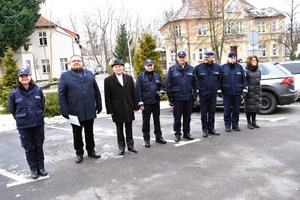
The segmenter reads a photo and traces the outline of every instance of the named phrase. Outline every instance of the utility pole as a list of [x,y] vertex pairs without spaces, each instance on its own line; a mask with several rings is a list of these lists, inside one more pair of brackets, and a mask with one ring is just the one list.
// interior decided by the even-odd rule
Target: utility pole
[[132,64],[131,53],[129,39],[129,34],[127,34],[127,40],[128,50],[130,65],[130,74],[133,78],[134,77],[133,74],[133,69]]

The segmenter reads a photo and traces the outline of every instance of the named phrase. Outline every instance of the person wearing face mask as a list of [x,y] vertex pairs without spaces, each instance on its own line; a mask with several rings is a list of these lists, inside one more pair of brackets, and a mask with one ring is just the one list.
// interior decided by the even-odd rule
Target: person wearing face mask
[[257,128],[261,128],[257,125],[256,120],[256,113],[261,109],[262,95],[262,91],[260,82],[261,78],[261,71],[259,70],[258,63],[259,61],[257,56],[253,55],[248,57],[246,63],[246,74],[248,86],[248,92],[246,96],[245,97],[245,104],[244,109],[246,114],[247,122],[247,127],[250,129]]
[[222,65],[221,68],[220,80],[221,88],[222,93],[219,93],[219,96],[223,96],[224,113],[224,117],[225,131],[230,133],[231,128],[236,131],[241,131],[239,124],[239,116],[240,112],[239,112],[241,100],[241,96],[245,96],[248,91],[246,76],[245,71],[241,65],[236,62],[236,54],[232,52],[228,54],[228,59],[227,63]]
[[143,136],[145,143],[145,147],[148,148],[150,147],[150,119],[152,113],[153,115],[154,129],[154,133],[156,137],[156,143],[166,144],[166,140],[162,137],[162,133],[160,123],[160,96],[164,96],[165,92],[162,80],[160,75],[154,71],[154,65],[152,59],[146,59],[144,65],[145,69],[144,72],[139,75],[136,82],[136,93],[137,95],[139,108],[142,110],[143,122],[142,128]]
[[202,128],[203,133],[202,136],[206,138],[208,137],[208,134],[215,135],[221,135],[215,129],[214,125],[215,123],[215,115],[216,105],[217,93],[220,88],[220,66],[213,62],[213,58],[214,52],[210,51],[206,51],[204,54],[204,62],[196,66],[194,69],[198,82],[198,90],[200,102],[200,108]]
[[[134,146],[134,142],[132,130],[132,123],[135,119],[134,112],[138,110],[138,105],[136,96],[135,91],[135,87],[133,77],[124,73],[123,74],[124,64],[118,59],[113,62],[111,66],[113,68],[114,74],[110,75],[111,76],[105,78],[104,83],[105,101],[107,113],[111,115],[112,119],[116,126],[117,134],[117,139],[119,151],[118,155],[124,155],[125,151],[126,143],[129,152],[138,153]],[[124,124],[125,126],[126,142],[125,144],[124,131]]]
[[193,102],[193,95],[197,88],[197,82],[196,77],[193,70],[193,67],[186,62],[186,54],[183,50],[177,53],[177,60],[176,64],[170,67],[167,74],[166,81],[166,89],[169,100],[174,105],[173,109],[173,113],[174,121],[173,127],[175,138],[174,137],[175,142],[180,142],[182,133],[181,130],[181,118],[183,118],[183,124],[182,128],[183,134],[183,138],[189,140],[193,140],[194,138],[190,133],[190,126],[192,110]]
[[101,111],[102,110],[101,95],[95,78],[93,74],[88,69],[83,69],[83,65],[81,56],[77,55],[73,55],[70,59],[69,65],[70,65],[72,69],[62,74],[59,81],[58,88],[59,103],[60,109],[62,116],[68,119],[70,114],[71,115],[77,116],[80,126],[73,124],[71,124],[73,132],[74,148],[76,152],[76,156],[75,161],[78,164],[83,161],[83,157],[84,151],[83,149],[84,145],[82,137],[82,131],[84,128],[85,136],[85,140],[87,153],[90,158],[98,159],[102,156],[96,153],[95,150],[94,134],[93,130],[94,120]]
[[12,91],[9,95],[8,102],[8,107],[13,116],[16,121],[17,128],[19,133],[22,146],[25,150],[26,158],[28,164],[31,171],[31,178],[36,179],[40,176],[47,176],[48,174],[44,167],[44,156],[43,145],[45,137],[44,134],[44,114],[45,98],[41,89],[34,84],[31,78],[31,75],[28,69],[23,68],[18,70],[18,84],[17,88]]

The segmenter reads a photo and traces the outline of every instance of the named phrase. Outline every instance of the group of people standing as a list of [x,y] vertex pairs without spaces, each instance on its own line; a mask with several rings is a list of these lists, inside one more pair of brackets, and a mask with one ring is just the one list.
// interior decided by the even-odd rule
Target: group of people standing
[[[261,108],[261,73],[258,67],[258,59],[255,55],[247,57],[246,65],[246,69],[236,62],[236,55],[232,52],[229,53],[227,62],[221,66],[213,62],[214,51],[206,51],[204,54],[204,62],[194,67],[190,66],[186,61],[186,53],[181,50],[178,54],[178,59],[175,65],[169,68],[166,80],[166,88],[169,100],[174,106],[173,109],[174,122],[175,142],[179,142],[183,131],[183,138],[190,140],[194,139],[190,133],[190,125],[193,101],[193,97],[199,96],[202,128],[202,137],[207,138],[209,134],[214,135],[221,135],[215,129],[215,114],[217,99],[218,96],[223,98],[224,112],[224,123],[226,132],[230,132],[231,130],[240,131],[239,122],[240,106],[242,99],[244,99],[246,116],[248,129],[259,128],[256,122],[256,114]],[[181,133],[181,117],[183,117],[183,127]]]
[[[136,84],[131,76],[123,73],[124,65],[120,60],[115,60],[111,66],[114,73],[104,80],[105,103],[107,112],[111,117],[116,126],[117,140],[119,150],[118,155],[124,155],[126,146],[129,152],[138,153],[134,146],[132,130],[132,123],[135,118],[134,111],[142,110],[143,121],[142,130],[145,148],[150,148],[150,119],[153,115],[155,142],[161,144],[167,144],[162,135],[160,120],[160,97],[166,95],[173,105],[173,128],[176,142],[180,142],[182,134],[187,141],[195,139],[190,133],[190,124],[193,104],[193,100],[199,95],[203,137],[208,138],[208,134],[219,135],[214,126],[217,95],[223,98],[225,131],[230,132],[231,128],[236,131],[242,130],[238,127],[239,119],[239,110],[241,98],[245,98],[245,110],[249,129],[259,128],[256,122],[256,114],[261,107],[261,100],[260,71],[258,67],[258,58],[254,56],[248,56],[246,71],[236,61],[235,53],[229,53],[227,63],[221,66],[213,62],[213,51],[206,51],[204,55],[204,62],[194,68],[186,62],[186,55],[185,51],[180,51],[175,65],[169,68],[166,79],[166,84],[164,84],[160,75],[154,71],[154,62],[150,59],[146,59],[144,64],[145,70],[137,78]],[[73,132],[73,142],[76,155],[75,161],[78,165],[83,161],[84,147],[82,134],[83,128],[85,135],[85,146],[88,156],[97,160],[102,156],[95,152],[95,146],[93,128],[94,120],[102,110],[101,94],[94,76],[91,72],[83,68],[82,58],[78,55],[72,55],[69,64],[71,69],[61,75],[58,86],[59,105],[62,116],[68,119],[72,115],[78,117],[79,125],[71,124]],[[28,69],[19,69],[18,74],[18,87],[9,94],[9,109],[16,120],[22,146],[25,150],[27,161],[31,171],[31,178],[36,179],[40,176],[47,176],[48,174],[44,167],[44,155],[43,151],[44,133],[44,111],[45,99],[42,91],[33,82]],[[125,138],[124,135],[124,124],[125,126]]]

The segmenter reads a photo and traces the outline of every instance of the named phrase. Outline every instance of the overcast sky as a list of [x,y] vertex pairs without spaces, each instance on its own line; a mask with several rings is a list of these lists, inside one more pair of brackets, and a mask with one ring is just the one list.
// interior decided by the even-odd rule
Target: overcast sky
[[[67,28],[71,29],[69,19],[70,14],[74,15],[78,13],[79,17],[83,12],[88,13],[93,11],[97,8],[101,8],[106,2],[111,2],[113,6],[117,8],[119,12],[130,11],[131,16],[135,16],[139,15],[145,22],[149,21],[155,18],[161,18],[164,10],[170,10],[172,7],[177,10],[182,4],[182,0],[46,0],[46,4],[43,5],[41,9],[41,14],[54,22],[60,21],[61,25]],[[287,9],[289,4],[287,3],[291,0],[248,0],[249,3],[258,8],[273,7],[279,10]]]

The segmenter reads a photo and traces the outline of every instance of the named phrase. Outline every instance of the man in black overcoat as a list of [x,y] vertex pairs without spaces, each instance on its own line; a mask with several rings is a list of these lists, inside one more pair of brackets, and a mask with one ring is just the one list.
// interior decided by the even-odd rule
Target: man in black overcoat
[[135,120],[134,111],[138,111],[138,105],[135,92],[135,88],[133,78],[129,75],[123,73],[124,64],[119,60],[115,60],[112,66],[114,74],[104,79],[105,105],[106,103],[107,114],[111,114],[113,122],[115,122],[117,131],[117,138],[119,150],[119,155],[123,155],[125,151],[125,141],[123,129],[125,123],[126,144],[129,152],[130,151],[135,153],[139,152],[134,148],[134,142],[132,134],[132,121]]

